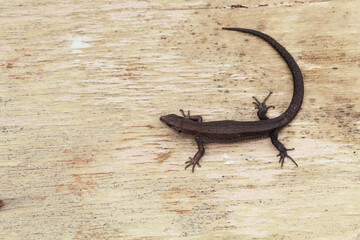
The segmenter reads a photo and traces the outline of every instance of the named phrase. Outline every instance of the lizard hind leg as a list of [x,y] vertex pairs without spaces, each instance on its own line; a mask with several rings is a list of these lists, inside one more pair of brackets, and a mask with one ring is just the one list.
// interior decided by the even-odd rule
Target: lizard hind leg
[[261,120],[265,120],[270,119],[266,116],[268,109],[273,108],[274,110],[275,106],[266,106],[266,102],[269,97],[271,96],[272,92],[270,92],[266,98],[265,98],[263,102],[260,102],[254,95],[253,97],[255,101],[255,102],[252,103],[255,105],[255,109],[259,109],[258,110],[257,114],[260,119]]
[[[288,155],[287,151],[291,150],[295,150],[293,149],[286,149],[284,145],[278,140],[278,134],[281,129],[282,128],[277,128],[270,132],[269,136],[271,140],[272,143],[279,152],[278,156],[280,157],[279,162],[280,163],[282,168],[286,157],[287,158],[289,158],[298,168],[298,164]],[[260,120],[266,120],[270,119],[266,116],[266,114],[269,108],[276,108],[273,106],[266,106],[266,101],[270,96],[272,93],[271,91],[262,103],[256,97],[252,97],[254,98],[256,102],[252,102],[255,104],[255,108],[259,110],[258,111],[257,114]]]
[[280,156],[279,163],[281,163],[281,167],[283,167],[285,159],[285,158],[289,158],[298,168],[298,165],[292,157],[288,155],[287,151],[294,150],[294,148],[290,149],[285,148],[285,147],[278,139],[278,132],[280,131],[279,127],[278,129],[273,130],[270,134],[271,141],[275,148],[279,150],[279,154],[276,156]]

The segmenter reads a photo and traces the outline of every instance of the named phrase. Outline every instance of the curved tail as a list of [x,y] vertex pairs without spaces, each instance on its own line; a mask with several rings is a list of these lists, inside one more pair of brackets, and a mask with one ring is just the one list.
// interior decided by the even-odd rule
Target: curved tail
[[294,87],[293,88],[293,96],[291,102],[289,106],[285,112],[279,116],[273,119],[267,120],[273,122],[282,127],[289,123],[297,114],[302,104],[304,92],[304,86],[303,79],[301,71],[299,67],[294,59],[286,49],[273,38],[261,32],[249,29],[239,28],[221,28],[224,30],[236,31],[241,32],[248,33],[256,36],[266,41],[280,54],[287,64],[292,74]]

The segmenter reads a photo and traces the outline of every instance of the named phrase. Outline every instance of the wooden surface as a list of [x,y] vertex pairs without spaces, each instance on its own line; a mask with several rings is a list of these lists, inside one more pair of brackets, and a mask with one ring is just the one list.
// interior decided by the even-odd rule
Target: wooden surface
[[[360,239],[360,175],[359,158],[360,102],[359,98],[360,68],[360,4],[359,0],[337,1],[316,0],[308,1],[208,1],[62,1],[2,1],[0,11],[0,120],[2,132],[0,139],[0,239]],[[158,122],[161,115],[176,113],[181,108],[203,116],[205,121],[226,119],[247,120],[257,119],[251,96],[261,98],[274,91],[268,103],[277,107],[268,114],[274,118],[284,111],[290,102],[292,91],[291,75],[285,64],[273,49],[260,39],[246,34],[222,31],[225,26],[257,29],[275,38],[287,48],[297,61],[303,72],[305,81],[305,97],[303,107],[293,122],[280,133],[280,138],[288,148],[296,148],[290,154],[300,164],[298,169],[289,161],[280,169],[276,150],[268,139],[227,145],[217,144],[207,146],[202,165],[194,174],[184,170],[184,162],[196,152],[196,144],[191,140],[177,135]]]

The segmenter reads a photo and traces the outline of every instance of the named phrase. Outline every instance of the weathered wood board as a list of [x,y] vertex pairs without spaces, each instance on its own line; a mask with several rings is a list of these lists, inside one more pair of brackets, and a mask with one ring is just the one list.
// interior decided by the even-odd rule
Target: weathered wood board
[[[0,239],[360,239],[360,137],[360,44],[360,0],[340,1],[313,0],[301,1],[185,1],[99,1],[2,0],[0,8],[0,145]],[[268,139],[227,145],[215,144],[207,146],[201,169],[184,171],[184,162],[197,151],[193,141],[177,135],[158,122],[161,115],[178,112],[181,108],[203,116],[205,121],[226,119],[253,120],[257,118],[251,96],[263,98],[271,91],[275,92],[268,102],[277,107],[268,113],[273,118],[282,113],[290,102],[292,91],[291,75],[286,65],[274,50],[262,40],[247,34],[222,31],[224,26],[250,28],[265,32],[283,44],[296,59],[304,74],[306,92],[303,106],[296,119],[279,134],[287,148],[296,148],[290,154],[299,164],[298,169],[289,161],[280,169],[276,150]]]

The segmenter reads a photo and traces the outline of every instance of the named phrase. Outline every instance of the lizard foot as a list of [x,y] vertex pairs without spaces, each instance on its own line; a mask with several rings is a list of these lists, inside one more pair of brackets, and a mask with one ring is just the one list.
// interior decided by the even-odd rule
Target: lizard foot
[[276,108],[273,106],[266,106],[266,102],[268,98],[269,98],[272,93],[271,91],[266,98],[265,98],[263,102],[260,102],[254,95],[253,98],[256,102],[253,102],[254,106],[255,104],[255,109],[258,109],[260,113],[261,112],[265,112],[266,115],[267,110],[271,108]]
[[281,163],[281,166],[282,168],[285,160],[285,158],[289,158],[296,166],[297,168],[298,166],[298,164],[294,161],[292,157],[290,157],[287,153],[287,151],[294,150],[294,148],[292,149],[287,149],[281,150],[279,154],[276,156],[280,156],[279,163]]
[[199,164],[199,160],[201,159],[193,158],[189,157],[190,160],[185,162],[185,164],[189,164],[187,165],[186,165],[185,169],[186,169],[191,166],[192,166],[192,172],[194,172],[195,167],[197,164],[200,168],[202,166]]
[[187,113],[187,115],[181,108],[180,111],[185,119],[187,119],[197,122],[202,122],[202,116],[198,115],[190,115],[190,109]]

